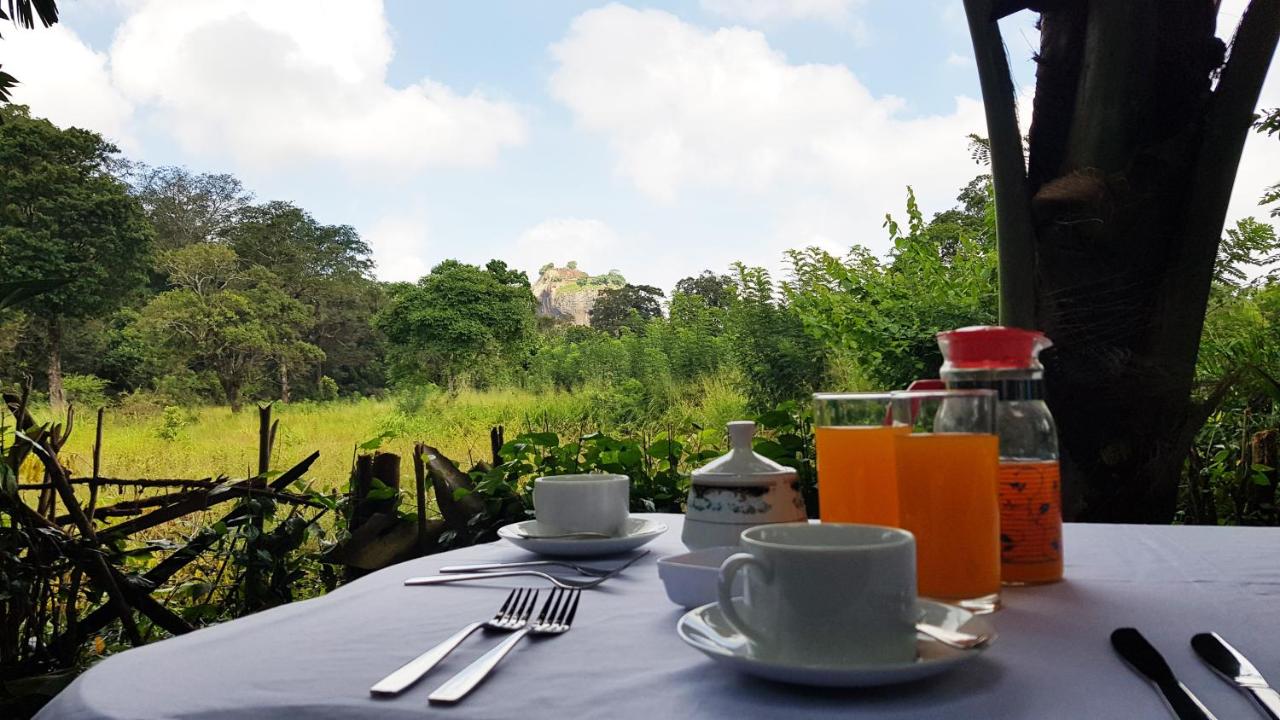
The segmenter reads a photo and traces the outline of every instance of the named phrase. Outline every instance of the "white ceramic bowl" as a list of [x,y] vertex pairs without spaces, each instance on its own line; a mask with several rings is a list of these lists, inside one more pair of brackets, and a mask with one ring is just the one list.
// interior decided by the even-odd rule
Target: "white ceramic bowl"
[[[660,558],[657,562],[660,579],[664,584],[668,598],[674,603],[683,607],[692,608],[716,601],[719,569],[724,560],[742,549],[736,546],[706,548],[687,553]],[[742,577],[740,573],[735,580],[734,595],[740,595],[742,590]]]

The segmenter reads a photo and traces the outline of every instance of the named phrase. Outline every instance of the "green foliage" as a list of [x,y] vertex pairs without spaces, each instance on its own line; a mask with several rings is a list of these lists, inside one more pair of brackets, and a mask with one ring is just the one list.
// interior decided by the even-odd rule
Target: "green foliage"
[[637,330],[647,321],[661,316],[661,307],[660,302],[663,295],[661,290],[653,286],[628,284],[618,288],[606,288],[597,296],[590,312],[590,326],[617,336],[626,328]]
[[70,374],[63,377],[63,386],[69,401],[82,408],[89,409],[94,409],[108,404],[107,389],[107,381],[93,375]]
[[1249,218],[1238,220],[1234,228],[1228,228],[1220,243],[1218,256],[1214,270],[1214,283],[1236,286],[1247,284],[1250,271],[1265,267],[1280,261],[1280,242],[1272,225]]
[[151,167],[139,165],[134,168],[132,184],[134,193],[144,208],[155,231],[157,246],[165,250],[172,250],[196,243],[216,242],[224,238],[237,221],[237,214],[248,205],[251,197],[237,178],[228,174],[194,174],[181,167]]
[[59,288],[49,289],[28,305],[29,311],[42,318],[83,318],[107,314],[143,285],[154,235],[139,205],[124,184],[111,175],[119,150],[95,133],[75,128],[62,130],[45,120],[31,118],[24,106],[0,106],[0,267],[5,267],[6,281],[67,280]]
[[934,336],[943,329],[996,323],[996,263],[993,218],[972,194],[960,196],[967,206],[937,216],[927,224],[915,203],[914,194],[908,191],[906,231],[890,216],[885,219],[894,248],[889,261],[881,261],[864,248],[856,247],[843,259],[817,248],[788,252],[794,279],[783,286],[787,299],[803,321],[806,329],[834,354],[846,358],[854,367],[853,375],[878,388],[900,388],[919,378],[935,377],[942,360]]
[[683,278],[677,282],[673,294],[673,300],[681,295],[697,297],[701,299],[706,306],[716,308],[728,308],[734,297],[734,278],[728,275],[718,275],[708,270],[699,275]]
[[166,253],[164,262],[175,287],[154,297],[140,312],[138,329],[151,345],[165,352],[171,366],[180,371],[210,371],[217,377],[227,403],[238,411],[244,388],[274,360],[288,359],[296,365],[322,358],[322,351],[301,339],[301,329],[306,327],[309,319],[306,307],[280,290],[274,276],[259,266],[242,269],[237,255],[228,247],[201,243]]
[[487,367],[509,370],[511,361],[521,362],[527,357],[535,324],[534,315],[535,304],[526,275],[509,269],[501,261],[492,261],[483,269],[451,259],[436,266],[415,285],[401,284],[392,287],[386,306],[376,316],[375,323],[392,344],[389,350],[393,376],[402,380],[426,381],[456,389],[464,378],[481,385],[495,379],[482,371]]
[[746,391],[753,408],[760,410],[788,401],[804,397],[815,390],[824,381],[826,360],[819,342],[806,332],[804,320],[795,305],[776,293],[769,273],[762,268],[750,268],[735,262],[735,293],[725,317],[726,330],[735,364],[746,380]]
[[[470,534],[452,539],[457,545],[492,539],[494,531],[503,524],[532,516],[532,479],[547,475],[602,472],[628,475],[631,480],[631,512],[684,512],[691,471],[727,451],[723,426],[704,427],[691,423],[677,432],[666,430],[651,435],[617,436],[596,431],[569,440],[554,432],[526,432],[506,442],[498,452],[502,463],[470,473],[477,493],[485,500],[485,514],[472,519]],[[810,420],[796,403],[787,403],[756,418],[761,430],[754,443],[755,451],[795,469],[812,516],[816,517],[816,480]]]
[[156,436],[164,440],[172,441],[177,439],[185,428],[192,424],[195,420],[195,416],[188,410],[182,407],[171,405],[164,407],[159,426],[156,431]]
[[318,399],[324,401],[332,401],[337,399],[339,395],[339,387],[336,380],[326,375],[321,377],[318,383],[317,394]]

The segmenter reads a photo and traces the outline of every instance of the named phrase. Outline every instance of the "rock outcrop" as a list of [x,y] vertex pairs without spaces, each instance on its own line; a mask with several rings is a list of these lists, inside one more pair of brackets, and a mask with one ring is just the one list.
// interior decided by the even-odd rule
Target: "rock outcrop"
[[602,290],[625,286],[625,280],[615,271],[599,276],[592,276],[577,268],[576,262],[571,262],[565,267],[544,266],[531,288],[538,303],[538,314],[580,325],[589,325],[590,311]]

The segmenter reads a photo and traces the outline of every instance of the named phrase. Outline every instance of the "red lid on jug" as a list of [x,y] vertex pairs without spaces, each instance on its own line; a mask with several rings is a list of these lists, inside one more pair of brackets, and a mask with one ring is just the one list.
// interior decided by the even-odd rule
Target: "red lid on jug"
[[973,326],[938,333],[937,338],[945,360],[944,369],[975,369],[1028,368],[1039,367],[1037,353],[1053,344],[1044,334],[1038,331],[1002,326]]

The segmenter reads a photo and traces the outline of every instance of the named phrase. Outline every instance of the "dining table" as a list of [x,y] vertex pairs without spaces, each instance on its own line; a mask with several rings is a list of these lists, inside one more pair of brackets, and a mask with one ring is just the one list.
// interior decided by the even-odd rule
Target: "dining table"
[[[991,617],[999,637],[982,655],[930,679],[875,688],[839,689],[789,685],[740,674],[709,660],[677,637],[676,624],[686,610],[668,601],[654,561],[683,551],[680,514],[647,514],[669,527],[641,561],[598,587],[584,592],[570,633],[524,641],[474,693],[455,705],[429,705],[429,693],[501,640],[497,635],[474,634],[416,685],[396,697],[372,697],[368,688],[385,675],[470,622],[491,617],[513,586],[550,587],[538,579],[519,577],[429,586],[404,586],[408,577],[431,575],[444,565],[522,560],[534,557],[503,540],[408,560],[354,580],[321,597],[297,602],[112,655],[84,672],[37,715],[40,720],[185,720],[486,718],[655,720],[661,718],[1054,718],[1171,718],[1154,688],[1121,661],[1108,641],[1115,627],[1137,627],[1165,657],[1174,672],[1218,718],[1262,718],[1249,699],[1217,676],[1194,654],[1189,640],[1196,632],[1218,632],[1274,682],[1280,682],[1280,528],[1130,525],[1066,523],[1064,530],[1065,580],[1053,584],[1003,588],[1003,607]],[[613,558],[589,561],[607,567]]]

